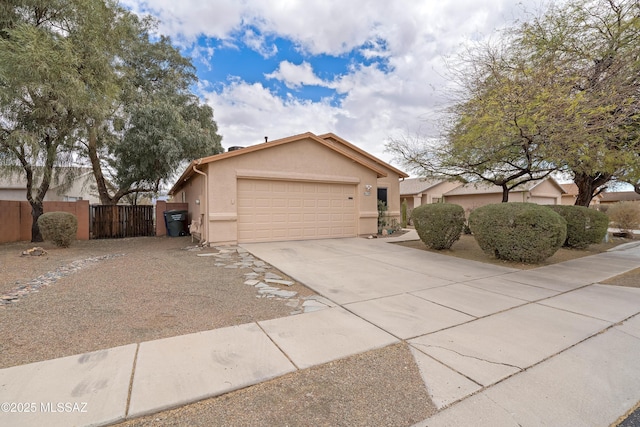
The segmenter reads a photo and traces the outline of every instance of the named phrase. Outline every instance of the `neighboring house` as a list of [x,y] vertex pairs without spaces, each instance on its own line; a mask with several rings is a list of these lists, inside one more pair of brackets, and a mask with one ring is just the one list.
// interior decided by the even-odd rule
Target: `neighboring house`
[[408,209],[411,210],[418,206],[425,204],[438,203],[443,201],[443,194],[456,188],[462,185],[462,182],[439,179],[416,178],[403,179],[400,183],[400,195],[401,203],[406,200]]
[[[54,176],[43,201],[69,201],[88,200],[90,204],[100,204],[97,189],[96,182],[91,168],[69,167],[58,167],[54,169]],[[0,200],[6,200],[21,201],[26,200],[26,177],[24,171],[21,169],[11,172],[4,172],[0,173]],[[37,184],[39,185],[41,179],[37,178]]]
[[599,203],[603,205],[609,205],[614,204],[619,202],[628,201],[640,202],[640,195],[634,191],[614,191],[612,192],[604,192],[600,194],[600,199]]
[[390,216],[399,218],[400,210],[399,179],[408,175],[333,134],[316,135],[311,132],[247,147],[195,160],[186,169],[169,193],[175,202],[187,202],[191,221],[199,230],[202,239],[212,244],[223,244],[346,237],[377,233],[377,201],[379,197],[387,202]]
[[[575,205],[579,190],[577,185],[574,183],[569,183],[565,184],[560,184],[565,192],[562,196],[562,205]],[[601,193],[592,198],[590,206],[597,205],[599,204],[603,193]]]
[[[464,208],[467,213],[474,209],[488,204],[499,203],[502,201],[502,188],[498,186],[483,182],[481,183],[469,183],[458,187],[444,194],[444,201],[448,203],[458,204]],[[509,202],[524,202],[535,203],[543,205],[550,205],[561,204],[562,195],[566,192],[554,178],[546,178],[541,180],[531,181],[517,186],[509,192]]]

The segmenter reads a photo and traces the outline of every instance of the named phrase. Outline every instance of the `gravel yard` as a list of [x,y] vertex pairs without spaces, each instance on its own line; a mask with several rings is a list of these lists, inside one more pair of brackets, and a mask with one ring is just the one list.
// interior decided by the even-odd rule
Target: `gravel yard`
[[[288,299],[260,297],[256,288],[244,284],[249,268],[228,268],[216,266],[217,258],[198,254],[218,252],[213,247],[197,251],[184,249],[193,246],[189,237],[174,238],[135,238],[108,240],[76,241],[69,249],[61,249],[47,243],[41,245],[48,253],[42,256],[21,256],[22,251],[34,247],[32,243],[0,244],[0,297],[9,294],[39,277],[47,279],[47,273],[56,272],[63,276],[51,284],[0,306],[0,368],[77,354],[127,344],[286,316],[297,310],[303,301],[301,297],[312,295],[312,291],[298,283],[281,288],[299,293],[296,297]],[[64,267],[74,264],[82,266],[70,274]],[[237,254],[224,262],[228,265],[239,258]],[[268,271],[289,279],[282,273],[269,267]],[[107,257],[99,260],[85,261],[96,257]]]

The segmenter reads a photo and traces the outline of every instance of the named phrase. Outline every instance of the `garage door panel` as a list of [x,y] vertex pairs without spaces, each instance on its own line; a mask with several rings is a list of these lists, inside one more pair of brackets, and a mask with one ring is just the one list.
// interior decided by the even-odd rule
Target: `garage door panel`
[[238,191],[238,241],[245,242],[343,237],[352,237],[356,235],[356,224],[355,185],[285,181],[239,179],[237,187]]

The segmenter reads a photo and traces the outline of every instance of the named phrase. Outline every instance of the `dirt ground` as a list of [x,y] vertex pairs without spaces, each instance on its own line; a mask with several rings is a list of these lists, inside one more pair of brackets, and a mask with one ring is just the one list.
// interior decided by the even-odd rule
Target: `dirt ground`
[[[259,298],[256,288],[244,284],[247,268],[232,269],[214,265],[215,257],[200,257],[196,254],[217,251],[213,248],[197,251],[185,250],[193,245],[189,237],[169,238],[149,238],[79,241],[64,250],[47,243],[41,245],[48,253],[43,256],[21,256],[22,251],[34,246],[30,243],[0,244],[0,297],[30,283],[37,278],[46,278],[75,262],[102,256],[114,257],[86,263],[78,270],[59,279],[54,283],[0,307],[0,368],[39,361],[128,344],[290,315],[297,308],[290,306],[292,301],[275,298]],[[297,283],[285,289],[297,292],[300,297],[314,294],[307,288]],[[283,273],[271,268],[268,270],[288,279]],[[302,298],[292,298],[300,304]]]

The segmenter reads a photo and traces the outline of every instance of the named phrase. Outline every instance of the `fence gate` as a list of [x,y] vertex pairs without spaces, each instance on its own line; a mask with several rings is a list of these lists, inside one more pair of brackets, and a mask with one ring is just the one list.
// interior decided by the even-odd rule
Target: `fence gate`
[[92,238],[97,239],[150,236],[155,236],[154,217],[154,206],[150,205],[93,205],[91,208],[91,214]]

